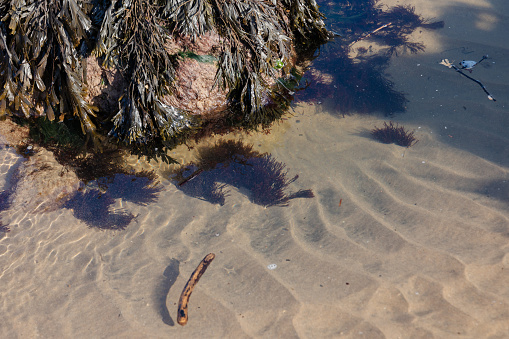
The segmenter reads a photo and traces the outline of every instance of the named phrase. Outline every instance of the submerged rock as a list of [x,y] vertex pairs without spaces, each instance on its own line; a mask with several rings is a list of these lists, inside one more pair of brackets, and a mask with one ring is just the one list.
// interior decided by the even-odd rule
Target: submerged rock
[[10,202],[10,206],[33,213],[37,213],[55,210],[59,208],[66,202],[73,197],[79,187],[81,182],[75,173],[56,162],[51,152],[41,148],[37,149],[36,153],[21,164],[17,170],[13,195]]
[[3,156],[2,167],[3,180],[0,212],[11,208],[36,213],[58,209],[75,194],[80,185],[80,181],[76,174],[57,162],[53,154],[49,151],[33,144],[27,144],[29,137],[29,132],[27,128],[18,126],[11,121],[0,121],[0,142]]

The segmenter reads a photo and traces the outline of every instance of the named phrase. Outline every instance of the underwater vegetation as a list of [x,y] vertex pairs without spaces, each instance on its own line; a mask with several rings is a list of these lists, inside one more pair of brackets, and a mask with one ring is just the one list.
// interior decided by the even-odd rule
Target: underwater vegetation
[[409,42],[408,35],[418,28],[437,29],[445,26],[443,21],[432,22],[417,15],[414,8],[410,6],[397,6],[390,8],[384,8],[375,0],[352,0],[348,1],[318,1],[321,10],[327,18],[326,25],[335,35],[334,42],[328,43],[320,49],[320,54],[303,78],[309,83],[307,89],[297,93],[297,100],[313,100],[324,101],[330,111],[335,111],[341,114],[382,112],[386,116],[398,112],[403,112],[407,101],[404,94],[394,90],[394,84],[385,73],[391,58],[401,53],[416,53],[424,50],[425,46],[418,42]]
[[[200,124],[198,117],[164,102],[164,97],[173,93],[178,69],[178,57],[187,51],[169,52],[167,45],[181,36],[194,41],[209,33],[218,34],[220,43],[216,64],[217,68],[215,85],[227,91],[227,99],[235,118],[248,124],[268,124],[282,115],[276,105],[267,105],[284,97],[288,90],[278,79],[290,78],[290,70],[295,64],[299,53],[315,49],[330,38],[315,0],[285,0],[279,1],[257,0],[237,1],[215,0],[74,0],[38,1],[0,0],[0,117],[15,115],[23,119],[44,116],[50,121],[78,120],[82,133],[90,137],[107,136],[118,143],[129,146],[135,153],[152,157],[161,157],[163,149],[172,147]],[[88,101],[87,58],[97,57],[103,67],[113,69],[121,75],[125,84],[115,112],[103,112]]]
[[181,166],[175,170],[173,178],[178,188],[188,195],[217,204],[223,205],[228,194],[227,186],[232,186],[246,193],[251,202],[263,206],[287,206],[290,200],[296,198],[310,198],[314,196],[312,190],[301,190],[291,193],[285,193],[290,184],[297,180],[298,174],[290,178],[284,164],[274,159],[270,154],[260,153],[252,149],[252,146],[244,144],[240,141],[224,140],[213,146],[200,148],[196,161],[190,164]]
[[330,19],[327,23],[331,25],[333,31],[340,34],[339,40],[350,47],[353,47],[355,43],[361,40],[368,39],[383,46],[384,53],[391,55],[401,52],[407,52],[416,53],[424,50],[425,46],[421,43],[408,41],[408,37],[416,28],[433,29],[444,28],[444,21],[433,21],[423,18],[415,13],[415,7],[407,5],[407,6],[400,5],[385,9],[383,7],[378,0],[348,0],[336,4],[329,2],[321,7],[325,14]]
[[397,124],[395,126],[392,121],[388,124],[384,121],[384,127],[380,128],[375,127],[371,132],[373,138],[383,143],[389,144],[394,143],[400,146],[410,147],[418,141],[414,136],[414,131],[410,132],[406,131],[404,127]]
[[32,119],[28,121],[30,139],[42,146],[58,148],[84,149],[86,141],[86,138],[83,134],[79,133],[80,127],[79,121],[76,119],[68,119],[63,122],[51,121],[46,117],[41,117],[36,119]]
[[121,230],[125,229],[136,216],[129,212],[123,207],[115,208],[114,204],[119,204],[118,199],[120,199],[120,206],[125,202],[130,202],[139,205],[144,205],[156,201],[158,193],[162,189],[155,183],[153,178],[137,175],[118,174],[110,178],[101,178],[95,182],[95,187],[89,184],[81,190],[76,193],[75,196],[66,202],[63,207],[72,210],[75,217],[83,221],[91,227],[102,229]]

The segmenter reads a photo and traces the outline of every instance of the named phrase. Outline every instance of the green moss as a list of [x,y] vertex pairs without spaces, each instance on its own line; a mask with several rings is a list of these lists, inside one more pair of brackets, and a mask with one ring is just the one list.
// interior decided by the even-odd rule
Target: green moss
[[41,117],[30,121],[30,136],[35,142],[44,145],[58,146],[76,148],[82,148],[85,144],[86,137],[80,132],[80,124],[75,120],[67,120],[64,122],[49,121],[46,117]]
[[178,56],[184,59],[189,58],[195,60],[199,62],[206,63],[215,64],[218,60],[218,58],[212,55],[199,55],[193,52],[187,51],[185,52],[178,52]]

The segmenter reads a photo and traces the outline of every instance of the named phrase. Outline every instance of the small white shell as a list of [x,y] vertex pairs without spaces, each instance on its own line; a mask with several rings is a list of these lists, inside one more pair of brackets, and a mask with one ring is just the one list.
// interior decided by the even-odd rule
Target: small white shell
[[266,267],[270,270],[273,270],[277,268],[277,265],[275,264],[270,264]]

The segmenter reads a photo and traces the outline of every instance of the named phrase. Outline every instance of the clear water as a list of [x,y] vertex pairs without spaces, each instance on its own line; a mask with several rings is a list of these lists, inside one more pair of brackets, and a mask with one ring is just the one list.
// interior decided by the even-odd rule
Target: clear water
[[[227,183],[223,205],[179,188],[172,179],[170,166],[129,159],[136,167],[154,169],[160,178],[157,187],[147,187],[143,178],[117,176],[103,196],[94,185],[64,205],[48,203],[59,208],[33,213],[33,191],[16,191],[16,170],[24,159],[8,148],[1,148],[2,222],[11,232],[0,234],[1,338],[68,337],[104,338],[191,337],[208,338],[279,337],[330,338],[344,337],[391,338],[503,337],[509,333],[509,244],[509,168],[507,88],[507,44],[501,43],[509,8],[505,3],[485,0],[481,15],[474,3],[445,2],[434,10],[427,6],[423,10],[445,19],[444,30],[416,30],[408,39],[426,44],[424,52],[393,56],[381,75],[394,83],[393,91],[405,94],[404,112],[387,117],[376,103],[389,108],[381,92],[360,96],[361,101],[352,99],[347,82],[342,84],[333,48],[325,48],[314,64],[324,83],[312,85],[296,102],[288,119],[274,126],[270,134],[230,135],[226,139],[239,140],[287,167],[288,179],[298,176],[285,191],[313,190],[314,198],[292,198],[285,207],[254,204],[252,187],[239,176]],[[177,302],[185,283],[202,258],[211,251],[217,255],[191,295],[188,324],[183,328],[176,323]],[[390,119],[415,132],[418,142],[410,148],[378,143],[370,137],[370,130]],[[490,102],[478,85],[438,63],[444,58],[458,61],[486,54],[491,58],[467,74],[481,80],[498,100]],[[183,145],[171,155],[185,163],[196,161],[197,150],[225,138],[204,140],[191,151]],[[477,18],[481,28],[474,29],[463,22],[467,18]],[[366,69],[360,69],[357,84],[366,83]],[[14,196],[27,205],[7,205]],[[370,48],[371,41],[359,41],[359,47]],[[123,225],[114,230],[104,225]]]

